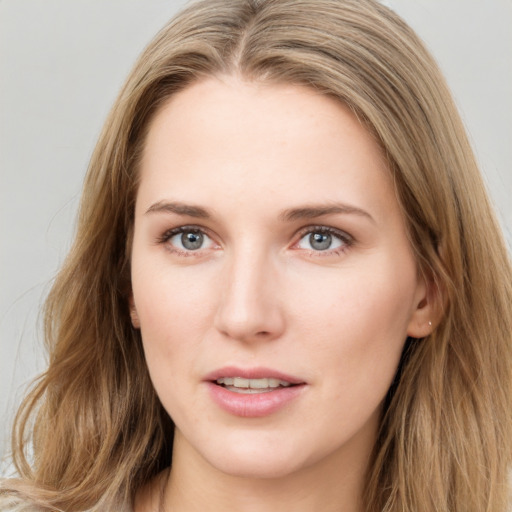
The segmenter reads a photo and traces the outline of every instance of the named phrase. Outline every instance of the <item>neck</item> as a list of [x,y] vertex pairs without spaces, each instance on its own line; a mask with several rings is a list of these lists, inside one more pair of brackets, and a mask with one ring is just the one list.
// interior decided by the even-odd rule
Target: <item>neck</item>
[[[202,457],[177,431],[175,437],[173,456],[173,465],[165,484],[159,510],[163,512],[225,512],[229,511],[246,512],[282,512],[283,508],[297,512],[362,512],[361,498],[370,450],[362,450],[359,444],[329,455],[321,460],[284,476],[263,478],[244,477],[221,472]],[[362,441],[368,447],[367,439]]]

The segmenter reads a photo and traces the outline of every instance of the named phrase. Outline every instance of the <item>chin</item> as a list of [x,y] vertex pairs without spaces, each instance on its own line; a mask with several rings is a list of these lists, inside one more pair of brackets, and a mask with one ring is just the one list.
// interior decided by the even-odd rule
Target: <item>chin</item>
[[251,436],[246,433],[236,439],[225,439],[217,445],[207,447],[202,454],[203,458],[212,466],[222,473],[235,477],[261,479],[284,478],[314,463],[315,456],[308,457],[303,448],[303,443],[299,443],[298,440],[272,438],[272,435],[263,440],[260,431],[258,440],[251,440]]
[[242,456],[225,456],[219,459],[208,461],[219,471],[230,476],[240,478],[263,479],[274,479],[283,478],[295,472],[301,467],[300,463],[294,463],[288,456],[278,457],[275,456],[269,457],[260,454],[259,457],[250,459]]

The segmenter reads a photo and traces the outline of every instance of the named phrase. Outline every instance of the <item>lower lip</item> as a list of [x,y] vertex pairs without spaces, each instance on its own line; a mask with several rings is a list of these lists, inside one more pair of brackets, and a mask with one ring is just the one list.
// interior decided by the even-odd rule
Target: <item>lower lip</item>
[[234,392],[212,382],[207,383],[213,401],[224,410],[229,413],[236,416],[251,418],[262,417],[270,415],[280,410],[300,395],[305,386],[304,384],[287,387],[278,388],[272,391],[252,394],[247,394]]

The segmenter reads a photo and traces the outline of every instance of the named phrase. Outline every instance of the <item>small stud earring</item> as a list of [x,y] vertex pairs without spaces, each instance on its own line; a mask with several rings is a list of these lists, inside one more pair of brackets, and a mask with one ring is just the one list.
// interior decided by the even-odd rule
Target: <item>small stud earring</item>
[[429,327],[432,327],[432,323],[429,319],[428,323]]

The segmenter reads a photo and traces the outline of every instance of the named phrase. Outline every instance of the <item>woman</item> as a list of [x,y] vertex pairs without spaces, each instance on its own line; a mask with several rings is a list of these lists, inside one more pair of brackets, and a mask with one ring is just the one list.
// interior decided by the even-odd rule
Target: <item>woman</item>
[[[432,510],[458,511],[507,510],[511,433],[511,265],[463,129],[439,71],[415,35],[395,14],[374,1],[307,0],[209,0],[192,5],[161,31],[140,58],[112,110],[94,154],[84,188],[75,243],[48,300],[46,312],[50,364],[18,414],[13,454],[21,478],[3,482],[4,502],[44,510],[239,510],[290,510],[403,511]],[[25,458],[27,432],[33,433],[33,463]]]

